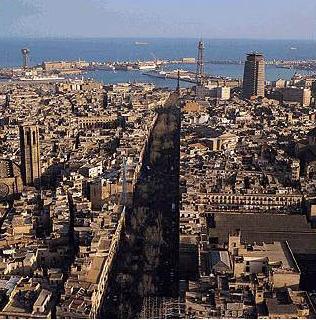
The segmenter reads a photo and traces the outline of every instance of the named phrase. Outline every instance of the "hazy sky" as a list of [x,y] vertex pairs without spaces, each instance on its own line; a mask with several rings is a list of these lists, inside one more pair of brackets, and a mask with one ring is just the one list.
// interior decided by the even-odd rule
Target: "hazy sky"
[[0,37],[22,36],[39,37],[120,37],[191,37],[218,38],[264,38],[279,39],[283,38],[298,39],[316,39],[316,0],[0,0]]

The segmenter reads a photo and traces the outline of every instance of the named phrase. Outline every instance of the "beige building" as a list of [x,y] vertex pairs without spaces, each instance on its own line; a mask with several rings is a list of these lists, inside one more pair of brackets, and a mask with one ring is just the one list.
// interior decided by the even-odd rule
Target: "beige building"
[[11,293],[9,297],[9,301],[6,302],[4,307],[0,313],[0,318],[9,319],[7,318],[22,319],[49,319],[53,316],[51,315],[52,307],[53,294],[50,290],[45,289],[38,283],[34,283],[31,279],[23,278],[16,284]]
[[102,179],[101,179],[91,183],[90,188],[90,200],[92,205],[92,209],[95,210],[101,210],[103,206],[106,202],[112,196],[118,196],[121,190],[121,186],[116,182],[113,182]]
[[285,206],[300,206],[302,202],[302,195],[274,194],[244,194],[222,193],[211,193],[207,195],[210,204],[236,205],[243,205],[248,206],[253,209],[257,207],[269,209],[276,208],[281,208]]
[[15,236],[24,235],[29,235],[33,233],[33,223],[31,217],[28,216],[26,217],[21,214],[22,215],[15,215],[12,220],[13,235]]
[[221,87],[216,87],[211,89],[210,92],[210,96],[216,98],[220,100],[229,100],[231,95],[231,88],[226,86],[219,86]]
[[23,188],[23,183],[21,175],[20,169],[16,164],[9,160],[0,160],[0,199],[6,198],[18,193],[22,192]]
[[210,140],[212,143],[212,151],[213,151],[234,150],[238,141],[238,136],[237,136],[234,134],[229,133],[225,133],[215,138],[211,138]]
[[277,80],[273,83],[273,86],[276,88],[285,88],[286,84],[286,80],[280,79],[279,79]]
[[48,62],[44,62],[43,61],[42,66],[45,71],[52,71],[66,69],[71,69],[73,66],[73,62],[59,61],[50,61]]
[[255,244],[251,245],[247,245],[241,244],[241,232],[238,231],[229,236],[229,250],[233,257],[233,269],[235,277],[239,277],[244,274],[268,274],[275,289],[289,287],[295,290],[299,288],[301,272],[298,266],[292,251],[287,242],[282,242],[264,243],[260,245]]

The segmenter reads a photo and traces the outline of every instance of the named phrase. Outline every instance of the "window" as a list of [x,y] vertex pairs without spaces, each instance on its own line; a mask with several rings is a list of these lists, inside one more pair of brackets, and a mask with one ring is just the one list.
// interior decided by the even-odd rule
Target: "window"
[[27,145],[31,145],[31,133],[28,131],[26,135],[27,135]]

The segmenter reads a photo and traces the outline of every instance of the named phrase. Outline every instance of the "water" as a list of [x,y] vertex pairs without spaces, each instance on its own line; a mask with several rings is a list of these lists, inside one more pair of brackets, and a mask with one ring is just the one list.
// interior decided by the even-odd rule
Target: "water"
[[[178,59],[184,57],[197,57],[197,39],[127,39],[121,38],[91,39],[20,39],[0,39],[0,66],[4,67],[21,65],[21,56],[20,49],[26,47],[31,50],[30,63],[34,65],[49,60],[76,60],[80,59],[90,61],[152,60],[156,58],[161,59]],[[278,59],[290,60],[307,59],[316,59],[316,41],[290,40],[229,40],[205,40],[205,60],[244,60],[247,52],[256,51],[264,53],[267,60]],[[95,71],[84,75],[108,83],[134,81],[150,81],[159,86],[174,86],[174,81],[150,78],[134,71],[129,72],[119,71],[115,73],[107,71]],[[209,74],[241,78],[243,74],[243,65],[215,65],[207,64],[205,70]],[[271,81],[281,78],[288,79],[294,74],[295,70],[283,69],[268,66],[266,70],[266,78]],[[134,41],[144,41],[150,44],[143,46],[136,46]],[[191,65],[178,66],[189,70],[195,70],[195,66]]]

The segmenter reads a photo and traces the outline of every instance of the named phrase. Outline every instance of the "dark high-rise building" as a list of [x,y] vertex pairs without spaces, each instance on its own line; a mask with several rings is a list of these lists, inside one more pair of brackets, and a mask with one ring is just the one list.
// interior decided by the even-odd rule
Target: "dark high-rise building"
[[316,81],[313,81],[312,84],[311,90],[312,98],[314,98],[315,100],[316,96]]
[[247,55],[247,59],[245,63],[244,71],[243,84],[243,97],[247,99],[254,97],[264,97],[265,93],[265,62],[263,54],[253,53]]
[[37,185],[39,181],[41,175],[40,158],[39,135],[39,131],[38,126],[34,125],[25,125],[20,127],[20,137],[21,159],[21,169],[22,177],[24,185],[31,186]]

